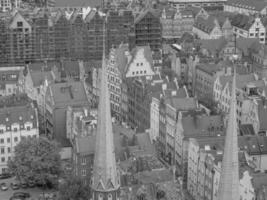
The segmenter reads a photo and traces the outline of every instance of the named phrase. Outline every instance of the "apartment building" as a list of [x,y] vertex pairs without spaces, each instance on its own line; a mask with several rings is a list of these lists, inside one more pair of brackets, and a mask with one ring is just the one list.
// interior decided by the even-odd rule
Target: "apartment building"
[[50,84],[47,89],[45,99],[46,113],[45,111],[46,127],[46,132],[48,137],[56,139],[63,147],[70,147],[70,143],[67,139],[66,132],[66,111],[68,106],[73,106],[77,105],[82,106],[90,106],[84,85],[83,83],[79,81],[73,82],[69,81],[64,83],[58,83]]
[[188,10],[182,10],[171,8],[164,8],[161,14],[160,20],[162,25],[162,35],[163,39],[168,40],[175,39],[183,37],[181,36],[186,32],[191,34],[192,30],[194,22],[194,17],[192,11]]
[[14,155],[14,148],[19,142],[25,138],[32,137],[38,137],[39,135],[38,115],[37,110],[25,95],[15,95],[17,96],[1,97],[0,100],[1,104],[0,111],[0,141],[1,145],[0,150],[0,158],[1,156],[0,165],[0,173],[8,172],[8,162]]
[[19,93],[20,82],[23,78],[23,67],[1,67],[0,70],[0,85],[1,83],[0,92],[0,96],[7,96],[14,95]]
[[146,10],[140,13],[135,19],[134,23],[135,45],[138,46],[144,46],[149,45],[152,51],[159,51],[162,47],[162,29],[160,19],[160,13],[158,10],[150,9],[146,9]]
[[7,12],[12,10],[12,4],[11,0],[1,0],[0,3],[0,10],[3,12]]

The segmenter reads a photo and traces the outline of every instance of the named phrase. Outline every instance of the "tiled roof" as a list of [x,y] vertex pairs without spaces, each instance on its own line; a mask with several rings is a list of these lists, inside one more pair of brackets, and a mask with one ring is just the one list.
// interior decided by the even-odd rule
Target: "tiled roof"
[[261,11],[267,6],[267,2],[263,0],[228,0],[226,3],[226,4],[237,7],[248,9],[252,10]]
[[[255,75],[251,73],[252,74],[243,74],[241,75],[237,74],[236,79],[236,84],[237,88],[242,89],[247,85],[247,83],[251,82],[256,80],[256,79]],[[228,83],[229,85],[229,87],[231,87],[232,81],[232,76],[220,76],[219,79],[220,82],[223,87]]]
[[0,111],[0,124],[4,124],[5,125],[10,126],[14,123],[23,124],[27,122],[31,122],[33,123],[33,127],[36,128],[37,126],[37,113],[34,107],[30,104],[26,104],[26,105],[10,107],[6,108],[1,108]]
[[234,16],[230,19],[232,26],[234,26],[240,28],[240,29],[249,30],[249,29],[254,22],[255,20],[255,18],[250,16],[239,14],[238,14]]
[[206,19],[202,17],[198,17],[195,22],[194,25],[194,26],[203,31],[207,33],[210,33],[214,28],[216,24],[215,21],[217,20],[218,23],[221,28],[223,24],[224,24],[227,19],[227,17],[223,16],[213,16],[211,15]]
[[227,42],[227,40],[223,37],[222,37],[218,39],[199,40],[199,41],[201,45],[201,48],[206,49],[211,53],[216,54],[216,52],[220,52],[223,48],[224,47],[226,46]]
[[55,3],[55,7],[70,7],[68,8],[75,7],[92,7],[92,8],[101,6],[101,2],[103,1],[97,0],[56,0]]
[[170,105],[177,110],[181,111],[194,110],[197,108],[197,102],[195,98],[178,98],[175,96],[170,96],[172,97],[168,97],[165,99],[165,103]]
[[207,73],[211,75],[212,75],[217,72],[222,70],[225,66],[223,66],[213,63],[200,63],[197,65],[197,69],[198,69]]

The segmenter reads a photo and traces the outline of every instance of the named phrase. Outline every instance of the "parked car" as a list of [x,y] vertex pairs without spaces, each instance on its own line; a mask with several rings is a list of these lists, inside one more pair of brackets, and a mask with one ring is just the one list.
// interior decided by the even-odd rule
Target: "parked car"
[[0,174],[0,179],[7,179],[12,177],[13,176],[9,173],[2,173],[4,174]]
[[16,197],[12,196],[12,198],[11,196],[9,200],[25,200],[25,198],[20,197]]
[[2,191],[4,191],[8,190],[8,187],[6,183],[1,183],[1,187],[0,185]]
[[28,187],[32,188],[36,186],[35,182],[34,181],[30,181],[27,183]]
[[28,184],[25,182],[24,181],[20,182],[20,184],[21,188],[25,188],[24,189],[28,187]]
[[19,183],[15,182],[12,182],[10,185],[13,190],[18,190],[20,187]]
[[30,193],[24,192],[15,192],[14,194],[13,192],[13,197],[17,197],[26,198],[30,198],[31,194],[30,196]]

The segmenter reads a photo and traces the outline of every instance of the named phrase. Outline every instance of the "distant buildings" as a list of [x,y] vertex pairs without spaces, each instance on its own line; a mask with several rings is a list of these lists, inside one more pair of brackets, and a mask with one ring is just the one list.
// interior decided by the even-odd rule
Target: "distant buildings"
[[1,97],[0,100],[0,141],[1,145],[0,150],[0,174],[3,173],[8,172],[8,168],[7,166],[8,162],[14,155],[14,148],[19,142],[25,138],[32,137],[39,137],[39,133],[38,116],[37,110],[25,95],[14,95],[16,96],[5,97]]
[[223,8],[224,4],[228,1],[224,0],[168,0],[168,1],[170,4],[178,9],[182,9],[188,7],[200,7],[214,9],[218,9],[223,10]]
[[160,21],[160,14],[158,10],[151,9],[147,9],[143,11],[135,18],[134,25],[134,44],[137,46],[145,46],[149,45],[152,51],[159,51],[162,47],[162,29]]
[[227,0],[224,6],[224,11],[229,12],[238,13],[248,15],[256,15],[254,14],[266,15],[266,10],[267,4],[265,1],[261,0],[253,1],[241,0]]
[[164,8],[162,12],[160,20],[161,20],[162,28],[162,38],[166,40],[177,39],[181,37],[185,32],[190,33],[192,32],[194,20],[193,13],[189,10],[183,10],[167,8],[166,9]]
[[219,18],[220,17],[209,15],[205,17],[203,17],[201,16],[196,18],[193,28],[193,33],[194,33],[201,39],[217,39],[221,37],[225,37],[227,38],[230,36],[232,36],[232,26],[228,18],[223,16]]

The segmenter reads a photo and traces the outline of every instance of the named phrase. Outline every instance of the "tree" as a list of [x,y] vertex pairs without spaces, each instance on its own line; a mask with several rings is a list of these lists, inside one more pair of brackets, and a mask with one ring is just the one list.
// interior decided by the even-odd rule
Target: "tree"
[[34,181],[35,183],[44,187],[48,186],[49,187],[55,184],[61,172],[60,153],[59,155],[60,149],[57,143],[53,141],[51,141],[44,137],[37,138],[26,138],[22,140],[15,148],[15,156],[8,164],[10,171],[16,175],[19,180],[24,180],[25,182],[29,182]]
[[59,200],[85,200],[90,199],[87,197],[90,197],[90,187],[87,185],[82,183],[84,182],[78,177],[74,176],[70,176],[61,184],[59,186]]

